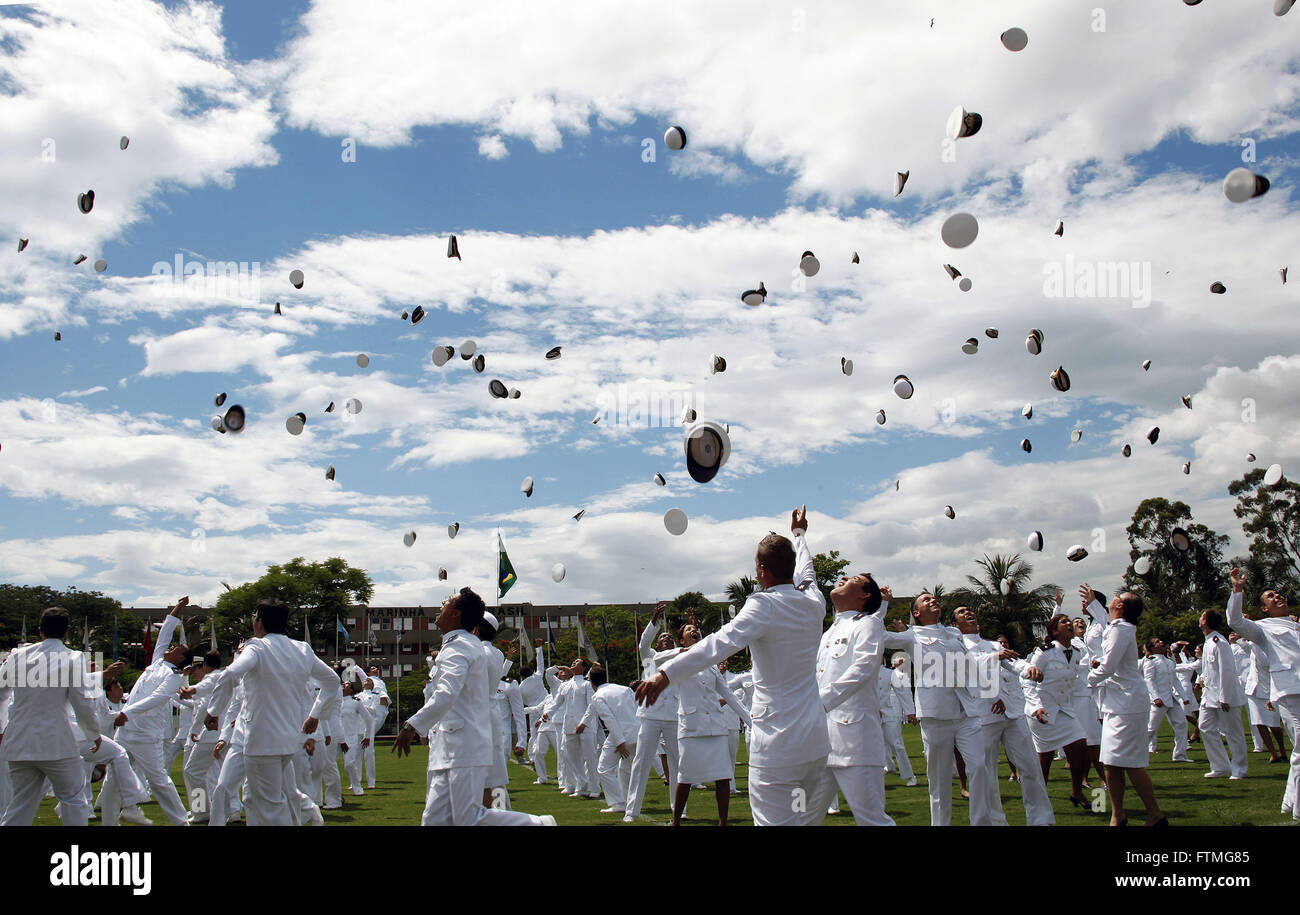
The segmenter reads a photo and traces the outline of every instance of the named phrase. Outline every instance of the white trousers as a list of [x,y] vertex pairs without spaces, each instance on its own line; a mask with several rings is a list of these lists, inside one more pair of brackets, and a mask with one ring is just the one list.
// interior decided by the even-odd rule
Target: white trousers
[[363,762],[362,769],[366,779],[367,787],[374,788],[376,784],[375,746],[373,738],[369,746],[362,748],[362,758]]
[[136,772],[147,784],[155,800],[173,825],[183,825],[187,819],[187,814],[169,772],[164,763],[163,744],[143,739],[116,740],[127,753]]
[[[1203,736],[1202,741],[1212,771],[1245,777],[1248,769],[1248,755],[1242,723],[1242,707],[1231,707],[1227,710],[1202,705],[1199,713],[1198,726]],[[1226,752],[1220,737],[1227,739],[1228,747]]]
[[421,826],[532,826],[543,825],[539,817],[520,812],[484,807],[482,803],[483,789],[487,774],[488,766],[470,766],[451,769],[428,770],[426,774],[426,802],[421,819]]
[[625,811],[632,816],[640,815],[647,789],[647,785],[652,762],[657,757],[661,739],[665,742],[668,765],[669,794],[670,804],[675,794],[679,753],[676,721],[640,718],[636,748],[632,765]]
[[549,781],[546,758],[547,753],[552,747],[556,750],[557,758],[557,763],[561,761],[562,755],[559,742],[559,732],[548,726],[536,728],[529,751],[535,771],[539,779]]
[[242,806],[239,796],[240,790],[246,779],[247,772],[246,761],[242,745],[231,745],[224,750],[220,763],[219,773],[212,792],[209,808],[209,826],[225,826],[238,813]]
[[972,825],[1008,826],[1001,802],[998,774],[999,745],[1005,748],[1008,760],[1019,772],[1020,784],[1028,826],[1049,826],[1056,822],[1026,718],[1022,716],[1012,719],[1001,716],[997,721],[983,726],[988,793],[985,809],[986,821],[976,822],[972,819]]
[[987,782],[989,775],[986,760],[982,727],[978,719],[969,717],[960,719],[921,718],[920,722],[924,747],[932,826],[949,826],[951,821],[952,781],[955,768],[954,747],[961,752],[966,768],[970,798],[970,820],[972,824],[989,820],[986,809],[989,799]]
[[215,786],[215,782],[220,773],[220,763],[213,757],[212,753],[216,740],[208,743],[200,743],[191,742],[187,748],[183,768],[183,774],[186,785],[192,819],[196,821],[207,820],[210,808],[212,791]]
[[85,776],[83,760],[79,755],[60,759],[36,761],[9,761],[8,766],[13,792],[13,796],[0,826],[31,826],[44,795],[46,778],[50,783],[59,802],[63,826],[87,826],[90,810],[84,795]]
[[884,766],[827,766],[825,771],[819,797],[814,803],[823,810],[827,809],[842,791],[858,826],[895,826],[895,822],[885,812]]
[[[611,737],[607,737],[602,745],[598,761],[598,776],[608,806],[621,810],[625,809],[630,785],[632,764],[631,759],[624,759],[618,753]],[[636,744],[624,748],[635,754]]]
[[[81,758],[91,767],[101,764],[106,765],[105,778],[100,797],[103,815],[102,823],[106,826],[119,826],[121,808],[148,802],[149,793],[131,766],[125,750],[112,739],[104,737],[97,752],[92,750],[93,744],[86,744]],[[108,776],[111,771],[113,777],[110,783]]]
[[570,769],[571,786],[569,790],[588,795],[596,795],[599,791],[599,785],[596,762],[591,731],[589,730],[581,734],[565,732],[563,736],[563,745]]
[[820,825],[826,816],[829,794],[824,788],[826,767],[825,756],[809,762],[791,766],[756,766],[751,761],[749,769],[749,800],[755,826],[805,826]]
[[[325,807],[333,808],[342,807],[342,786],[339,765],[340,757],[342,752],[340,743],[336,737],[331,737],[329,745],[323,748],[324,752],[323,781],[323,799]],[[318,744],[318,754],[322,750]]]
[[318,738],[315,745],[314,752],[306,757],[306,785],[300,785],[300,789],[319,807],[323,802],[322,781],[326,772],[328,763],[332,758],[332,747],[325,747],[324,738]]
[[362,750],[360,737],[355,737],[346,741],[348,748],[344,755],[344,767],[347,772],[350,788],[354,795],[363,793],[362,764]]
[[296,787],[293,765],[293,754],[275,755],[246,755],[245,759],[247,786],[244,800],[248,826],[289,826],[295,823],[295,811],[291,809],[291,797],[296,802]]
[[1292,749],[1288,779],[1283,803],[1291,808],[1296,819],[1300,820],[1300,816],[1295,813],[1297,806],[1296,802],[1300,791],[1300,745],[1296,742],[1300,734],[1300,693],[1283,697],[1273,702],[1281,717],[1292,743]]
[[914,774],[906,748],[901,729],[902,725],[901,720],[890,720],[886,719],[882,722],[887,764],[891,757],[899,777],[905,781],[912,780]]
[[1175,743],[1172,757],[1173,761],[1187,761],[1188,735],[1186,718],[1180,705],[1174,706],[1157,707],[1152,705],[1148,722],[1149,750],[1152,754],[1157,752],[1158,732],[1161,722],[1167,718],[1174,734]]

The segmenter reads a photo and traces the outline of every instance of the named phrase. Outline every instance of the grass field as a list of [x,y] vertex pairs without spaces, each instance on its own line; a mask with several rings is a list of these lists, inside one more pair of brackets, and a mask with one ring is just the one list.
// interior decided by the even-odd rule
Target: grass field
[[[1207,780],[1202,777],[1209,769],[1201,743],[1191,744],[1190,763],[1171,763],[1172,736],[1167,728],[1161,733],[1161,749],[1149,768],[1160,803],[1172,825],[1290,825],[1293,821],[1279,812],[1288,766],[1284,763],[1269,765],[1266,754],[1250,754],[1249,777],[1243,781]],[[344,808],[323,813],[327,825],[418,825],[423,803],[427,749],[417,747],[409,758],[399,760],[385,745],[378,747],[378,787],[357,798],[350,794],[344,773]],[[620,815],[600,815],[604,802],[562,796],[554,784],[535,786],[532,768],[510,764],[512,807],[533,814],[553,814],[560,825],[623,825]],[[886,810],[901,827],[929,825],[928,799],[919,727],[905,726],[903,731],[919,785],[907,789],[895,775],[886,775]],[[1048,788],[1059,826],[1106,825],[1109,815],[1085,813],[1068,803],[1069,779],[1063,760],[1054,762]],[[639,825],[669,824],[671,816],[667,787],[653,774]],[[1010,825],[1024,825],[1024,814],[1018,785],[1008,781],[1009,769],[1002,759],[999,780],[1004,809]],[[716,821],[715,801],[711,788],[692,792],[685,825],[710,825]],[[728,817],[733,825],[751,824],[747,797],[733,796]],[[968,809],[954,778],[953,824],[968,824]],[[1142,823],[1142,806],[1130,786],[1125,803],[1133,826]],[[45,800],[38,815],[36,825],[58,825],[51,800]],[[742,740],[737,777],[740,789],[746,789],[746,749]],[[846,805],[839,816],[827,816],[825,825],[854,825]],[[167,822],[160,809],[152,802],[142,808],[157,824]],[[183,782],[179,759],[172,773],[183,797]],[[554,780],[556,758],[550,753],[547,769]]]

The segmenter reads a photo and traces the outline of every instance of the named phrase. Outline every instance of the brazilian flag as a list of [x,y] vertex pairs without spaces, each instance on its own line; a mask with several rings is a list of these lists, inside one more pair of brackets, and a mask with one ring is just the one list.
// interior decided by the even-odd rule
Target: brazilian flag
[[499,589],[498,598],[505,596],[506,592],[517,582],[517,576],[499,537],[498,585]]

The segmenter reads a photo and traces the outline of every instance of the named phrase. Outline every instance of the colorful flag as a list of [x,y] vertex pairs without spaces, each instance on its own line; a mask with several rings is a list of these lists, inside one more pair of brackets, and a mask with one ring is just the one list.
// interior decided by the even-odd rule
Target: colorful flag
[[498,583],[499,591],[498,598],[503,597],[517,580],[516,574],[505,550],[499,531],[498,534],[499,559],[498,564]]
[[350,635],[348,631],[341,622],[341,620],[336,615],[336,632],[342,634],[344,639],[346,645],[350,640]]

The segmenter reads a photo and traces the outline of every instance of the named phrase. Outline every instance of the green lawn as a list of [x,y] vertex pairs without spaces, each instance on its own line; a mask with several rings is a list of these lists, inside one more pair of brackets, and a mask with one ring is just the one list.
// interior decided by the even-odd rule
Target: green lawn
[[[1286,763],[1268,765],[1266,754],[1250,754],[1249,777],[1243,781],[1205,780],[1202,775],[1209,770],[1201,743],[1191,744],[1190,763],[1171,763],[1172,736],[1167,728],[1161,734],[1161,752],[1153,757],[1150,769],[1159,800],[1172,825],[1277,825],[1293,822],[1279,811],[1287,770]],[[418,825],[423,802],[427,749],[417,747],[409,758],[399,760],[386,746],[379,746],[379,786],[360,797],[352,797],[344,774],[344,809],[324,812],[327,825]],[[562,796],[555,785],[535,786],[533,769],[510,764],[512,807],[536,814],[553,814],[561,825],[622,825],[621,815],[600,815],[604,802]],[[904,735],[919,784],[913,788],[904,787],[896,775],[886,775],[887,811],[899,825],[924,826],[930,822],[919,727],[904,726]],[[1059,826],[1105,825],[1109,815],[1084,813],[1068,803],[1069,777],[1063,761],[1055,761],[1048,787]],[[646,818],[637,824],[667,824],[671,818],[667,787],[654,774],[642,812]],[[1009,769],[1002,759],[999,780],[1005,813],[1011,825],[1025,824],[1018,785],[1007,780]],[[706,825],[714,822],[716,811],[712,787],[692,792],[686,825]],[[731,799],[730,821],[741,826],[751,823],[747,798],[742,794]],[[968,823],[967,806],[954,779],[953,824]],[[1130,788],[1126,800],[1130,820],[1137,826],[1142,820],[1142,806]],[[36,822],[40,825],[58,825],[51,800],[44,801]],[[746,750],[742,741],[737,776],[741,790],[746,787]],[[826,817],[826,825],[853,825],[846,806],[839,816]],[[154,822],[166,823],[157,805],[149,803],[143,809]],[[184,793],[179,759],[172,773],[179,789]],[[552,751],[547,768],[554,779],[556,762]]]

